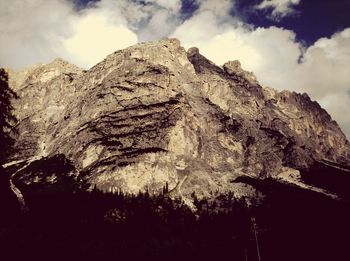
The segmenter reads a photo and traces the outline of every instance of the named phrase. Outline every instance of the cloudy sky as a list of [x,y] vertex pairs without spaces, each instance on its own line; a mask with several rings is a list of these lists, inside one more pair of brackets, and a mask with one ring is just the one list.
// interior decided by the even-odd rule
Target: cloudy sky
[[175,37],[180,39],[184,47],[198,46],[204,55],[219,65],[229,60],[239,59],[244,69],[255,72],[261,84],[280,90],[286,89],[301,92],[306,92],[323,106],[341,126],[349,139],[350,137],[350,0],[89,0],[0,0],[0,65],[19,69],[40,62],[47,63],[59,56],[83,68],[89,68],[117,49],[121,49],[141,41],[152,40],[167,37]]

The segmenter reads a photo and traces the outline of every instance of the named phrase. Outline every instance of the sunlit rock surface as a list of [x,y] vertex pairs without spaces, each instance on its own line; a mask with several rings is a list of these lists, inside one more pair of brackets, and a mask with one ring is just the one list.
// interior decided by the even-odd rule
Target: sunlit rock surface
[[[167,183],[171,194],[181,196],[186,200],[194,190],[198,196],[209,196],[233,190],[236,196],[256,196],[256,190],[249,185],[235,181],[237,177],[246,176],[261,179],[269,177],[302,186],[298,173],[309,168],[316,161],[325,161],[347,166],[350,161],[350,148],[349,143],[337,124],[316,102],[311,101],[307,94],[299,94],[286,91],[278,92],[270,88],[260,86],[254,74],[243,70],[238,61],[228,62],[221,68],[202,56],[197,48],[185,50],[175,38],[158,41],[142,43],[114,53],[88,71],[84,71],[58,58],[48,65],[39,65],[21,72],[10,72],[10,83],[21,99],[14,101],[19,133],[16,146],[18,150],[13,156],[7,166],[33,161],[36,165],[41,160],[63,155],[74,167],[74,175],[89,184],[106,191],[121,191],[132,193],[147,190],[158,194]],[[21,182],[40,180],[41,171],[28,175],[25,168],[19,174]],[[53,183],[55,178],[50,176]]]

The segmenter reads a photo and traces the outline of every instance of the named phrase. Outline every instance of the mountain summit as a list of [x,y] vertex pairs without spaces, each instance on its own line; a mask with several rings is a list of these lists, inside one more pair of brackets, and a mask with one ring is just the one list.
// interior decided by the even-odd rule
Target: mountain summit
[[175,38],[141,43],[109,55],[106,59],[86,71],[59,59],[45,65],[39,65],[24,72],[9,72],[11,86],[21,98],[14,101],[19,133],[16,145],[17,152],[12,155],[5,167],[13,170],[12,178],[17,187],[23,188],[37,184],[52,184],[61,178],[56,170],[47,176],[40,168],[52,159],[58,159],[60,168],[70,165],[64,174],[88,185],[106,191],[120,191],[131,193],[146,191],[158,193],[167,185],[171,194],[181,196],[186,202],[193,192],[202,197],[209,197],[218,193],[234,192],[238,196],[256,196],[257,189],[243,178],[258,180],[269,179],[278,182],[287,183],[335,197],[334,193],[305,181],[308,173],[316,166],[330,170],[338,170],[349,174],[350,156],[350,145],[336,122],[332,120],[329,114],[307,95],[286,91],[278,92],[260,85],[253,73],[244,71],[238,61],[229,61],[221,67],[202,56],[197,48],[190,48],[187,52]]

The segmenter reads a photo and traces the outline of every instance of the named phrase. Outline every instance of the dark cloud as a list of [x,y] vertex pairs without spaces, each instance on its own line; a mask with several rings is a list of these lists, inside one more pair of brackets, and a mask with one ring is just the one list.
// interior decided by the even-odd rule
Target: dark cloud
[[277,26],[292,30],[296,33],[296,39],[304,44],[308,46],[311,45],[321,37],[329,37],[338,31],[341,31],[350,26],[350,0],[335,0],[331,1],[315,0],[301,0],[299,4],[293,7],[297,15],[293,15],[287,16],[278,21],[269,19],[268,15],[271,13],[271,9],[256,10],[254,6],[259,5],[263,0],[236,0],[236,9],[233,11],[233,15],[238,15],[247,23],[262,27]]
[[69,0],[73,2],[76,9],[77,10],[81,10],[87,8],[92,5],[98,2],[100,2],[100,0]]
[[181,12],[181,16],[182,20],[185,20],[191,17],[195,11],[199,8],[199,2],[195,0],[182,0]]

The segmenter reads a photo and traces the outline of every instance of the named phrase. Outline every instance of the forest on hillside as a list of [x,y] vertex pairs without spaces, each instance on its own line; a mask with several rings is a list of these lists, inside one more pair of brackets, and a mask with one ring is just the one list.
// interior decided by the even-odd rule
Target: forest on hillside
[[70,191],[62,191],[63,184],[56,188],[38,189],[24,192],[29,210],[24,213],[18,210],[13,212],[11,217],[7,209],[3,208],[0,227],[0,247],[2,255],[17,259],[22,258],[32,258],[56,260],[68,259],[89,260],[101,260],[107,258],[111,260],[240,260],[346,260],[349,228],[349,218],[348,205],[321,197],[315,194],[292,187],[280,187],[273,183],[257,184],[267,195],[260,203],[248,206],[244,198],[236,199],[232,193],[212,199],[199,199],[193,194],[193,199],[196,209],[191,209],[180,200],[168,197],[166,187],[162,195],[151,195],[147,193],[132,195],[105,193],[95,189],[89,192],[76,188]]

